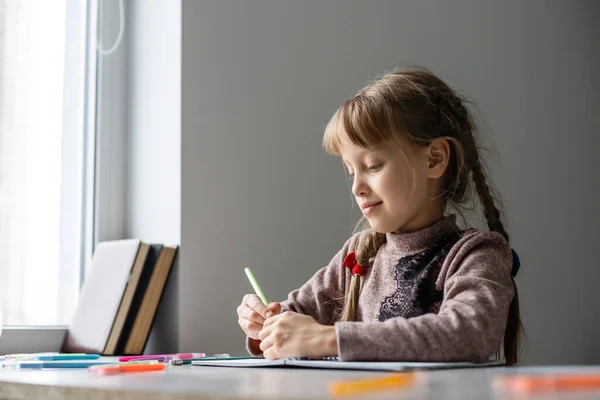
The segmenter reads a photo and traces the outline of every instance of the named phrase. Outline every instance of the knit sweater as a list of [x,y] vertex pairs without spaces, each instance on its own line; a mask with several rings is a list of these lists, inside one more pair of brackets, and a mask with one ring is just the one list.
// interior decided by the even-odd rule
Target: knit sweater
[[[355,322],[337,322],[351,278],[351,271],[342,265],[344,258],[355,249],[360,233],[351,237],[326,267],[321,269],[302,287],[291,292],[286,300],[281,303],[282,311],[292,311],[312,316],[320,324],[335,325],[339,358],[344,361],[359,360],[400,361],[463,361],[484,362],[499,351],[506,325],[509,305],[514,295],[514,288],[511,280],[512,254],[509,245],[501,235],[495,232],[458,229],[455,215],[451,215],[430,226],[415,232],[386,234],[387,241],[379,250],[364,273]],[[254,342],[247,340],[248,351],[255,356],[262,355]]]

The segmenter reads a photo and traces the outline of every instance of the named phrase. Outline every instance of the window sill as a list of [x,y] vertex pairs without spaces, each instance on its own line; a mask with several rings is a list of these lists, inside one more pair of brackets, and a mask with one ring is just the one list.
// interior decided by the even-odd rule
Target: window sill
[[2,328],[0,339],[0,354],[32,353],[41,352],[58,352],[62,343],[67,330],[67,326],[11,326]]

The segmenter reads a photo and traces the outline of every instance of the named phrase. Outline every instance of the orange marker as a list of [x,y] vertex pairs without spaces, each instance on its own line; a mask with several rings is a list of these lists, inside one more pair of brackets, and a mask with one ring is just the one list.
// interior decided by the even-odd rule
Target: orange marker
[[531,393],[553,391],[571,391],[597,389],[600,390],[600,374],[566,374],[564,375],[541,375],[519,376],[509,376],[500,378],[498,382],[498,386],[505,390],[522,393]]
[[346,395],[379,390],[393,388],[405,387],[413,384],[415,380],[415,376],[412,372],[405,374],[398,374],[388,375],[372,378],[366,378],[343,381],[331,381],[328,387],[330,395]]
[[95,373],[101,375],[110,375],[122,373],[152,371],[165,370],[165,364],[135,364],[125,363],[123,364],[119,364],[109,365],[90,367],[88,372]]

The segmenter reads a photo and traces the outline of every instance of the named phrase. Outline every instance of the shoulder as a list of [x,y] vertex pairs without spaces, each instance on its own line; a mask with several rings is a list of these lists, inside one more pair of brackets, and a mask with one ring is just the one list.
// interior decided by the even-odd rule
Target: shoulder
[[496,232],[472,229],[468,229],[462,232],[461,237],[453,247],[453,249],[459,250],[463,252],[478,248],[484,248],[502,253],[506,253],[506,255],[510,255],[511,251],[510,246],[502,234]]
[[480,270],[484,269],[488,272],[492,272],[502,275],[510,274],[512,267],[512,252],[509,244],[501,234],[496,232],[469,229],[462,232],[460,239],[453,245],[448,254],[444,263],[448,273],[451,274],[455,272],[459,269],[467,268],[472,271]]

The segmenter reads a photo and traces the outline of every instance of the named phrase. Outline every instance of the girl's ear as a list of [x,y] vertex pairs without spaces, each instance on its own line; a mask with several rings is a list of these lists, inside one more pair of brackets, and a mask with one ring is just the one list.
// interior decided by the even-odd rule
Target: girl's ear
[[431,144],[428,147],[428,158],[429,162],[428,167],[428,178],[440,178],[444,173],[448,165],[450,156],[450,146],[447,139],[443,138],[438,138],[433,140]]

